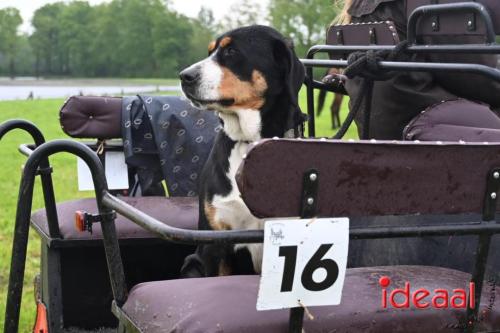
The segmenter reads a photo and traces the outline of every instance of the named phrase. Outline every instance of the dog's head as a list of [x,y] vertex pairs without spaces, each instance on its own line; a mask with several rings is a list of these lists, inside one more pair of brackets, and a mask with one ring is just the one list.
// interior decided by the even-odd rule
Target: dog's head
[[298,106],[298,93],[304,79],[304,68],[296,56],[292,46],[284,37],[275,30],[269,27],[256,25],[236,29],[222,35],[208,45],[209,57],[191,66],[180,73],[183,91],[195,106],[207,109],[213,109],[225,114],[237,114],[242,110],[252,110],[259,113],[262,119],[269,117],[269,113],[279,112],[286,131],[297,127],[302,120],[302,114]]

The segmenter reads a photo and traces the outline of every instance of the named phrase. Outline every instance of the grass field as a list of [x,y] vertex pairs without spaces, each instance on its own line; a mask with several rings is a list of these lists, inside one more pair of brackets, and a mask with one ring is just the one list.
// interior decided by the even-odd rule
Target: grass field
[[[17,196],[22,166],[26,158],[16,151],[20,143],[31,143],[30,137],[22,132],[14,132],[9,134],[0,141],[0,198],[0,245],[0,329],[3,329],[5,308],[5,301],[8,279]],[[30,120],[40,128],[48,140],[66,137],[59,126],[58,113],[63,101],[59,99],[51,100],[18,101],[12,102],[0,102],[0,123],[9,119],[18,118]],[[34,319],[35,310],[33,292],[33,278],[38,273],[40,256],[40,243],[35,233],[31,230],[26,269],[20,328],[19,332],[31,332]],[[54,182],[57,201],[62,201],[82,197],[88,197],[93,194],[78,192],[75,178],[76,174],[76,160],[72,155],[60,154],[51,159],[51,163],[54,168]],[[317,136],[332,136],[330,115],[326,108],[317,122]],[[43,200],[39,184],[35,188],[35,195],[33,203],[33,209],[43,208]],[[301,105],[305,112],[305,94],[304,90],[301,94]],[[351,128],[347,137],[352,138],[356,137],[355,129]],[[342,113],[344,118],[346,113],[346,102],[344,102]],[[329,96],[326,105],[331,101],[331,96]]]

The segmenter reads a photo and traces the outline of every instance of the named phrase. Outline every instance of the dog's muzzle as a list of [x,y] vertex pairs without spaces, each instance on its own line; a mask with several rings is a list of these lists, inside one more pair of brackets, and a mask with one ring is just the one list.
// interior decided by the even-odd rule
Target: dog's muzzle
[[182,71],[179,75],[183,89],[186,88],[190,89],[195,87],[198,85],[201,78],[201,73],[200,69],[197,65],[196,67],[190,67]]

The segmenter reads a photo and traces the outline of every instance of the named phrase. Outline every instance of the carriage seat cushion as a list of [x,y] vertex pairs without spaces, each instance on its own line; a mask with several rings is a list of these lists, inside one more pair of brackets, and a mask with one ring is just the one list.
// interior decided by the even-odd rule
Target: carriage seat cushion
[[[129,321],[144,333],[171,332],[183,332],[187,333],[202,332],[272,333],[287,332],[289,310],[256,311],[256,303],[259,281],[259,276],[228,276],[223,277],[162,281],[139,284],[132,289],[126,302],[118,312],[121,320]],[[314,317],[313,321],[306,316],[304,320],[304,331],[309,333],[320,332],[457,332],[457,324],[464,322],[465,309],[416,309],[412,307],[405,309],[381,308],[382,291],[378,281],[384,274],[392,279],[388,292],[393,288],[404,288],[406,280],[411,283],[411,291],[424,287],[432,292],[439,287],[451,291],[456,288],[466,288],[471,275],[458,271],[435,267],[415,266],[389,266],[348,269],[340,306],[312,307],[308,309]],[[500,290],[494,288],[486,282],[483,289],[480,311],[482,315],[480,327],[490,329],[500,329]]]
[[[161,197],[122,197],[120,199],[141,211],[165,223],[175,227],[186,229],[197,229],[198,217],[198,198],[176,197],[169,198]],[[57,205],[59,224],[61,234],[64,239],[102,239],[102,233],[100,223],[93,224],[93,233],[86,232],[79,232],[75,226],[75,212],[79,210],[92,214],[98,214],[98,212],[95,198],[90,198],[64,202]],[[118,239],[156,238],[153,234],[130,221],[117,213],[116,224]],[[33,225],[40,231],[48,235],[49,234],[45,209],[41,209],[32,214],[31,220]]]
[[455,141],[478,142],[500,142],[500,119],[487,105],[473,102],[463,99],[458,99],[441,102],[426,109],[412,120],[406,127],[403,134],[405,140],[438,141]]
[[109,139],[121,138],[121,117],[122,97],[116,97],[78,96],[72,96],[65,102],[60,111],[60,123],[64,132],[70,136],[76,138],[86,138]]

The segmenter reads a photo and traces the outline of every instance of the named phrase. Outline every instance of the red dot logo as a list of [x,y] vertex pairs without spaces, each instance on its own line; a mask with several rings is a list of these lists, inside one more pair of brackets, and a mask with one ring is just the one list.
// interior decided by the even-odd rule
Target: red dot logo
[[386,276],[382,276],[381,278],[380,276],[379,282],[380,286],[384,288],[385,288],[389,286],[391,282],[390,278]]

